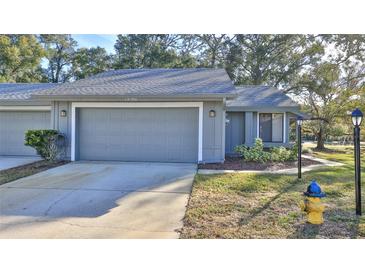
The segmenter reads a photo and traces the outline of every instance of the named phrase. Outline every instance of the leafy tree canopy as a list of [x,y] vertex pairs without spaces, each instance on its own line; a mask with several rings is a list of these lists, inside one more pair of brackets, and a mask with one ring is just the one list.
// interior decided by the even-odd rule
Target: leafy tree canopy
[[293,76],[297,74],[304,68],[314,64],[319,60],[324,51],[322,44],[311,35],[236,35],[235,39],[231,42],[226,62],[227,64],[227,70],[231,77],[238,84],[249,84],[258,85],[262,84],[285,88],[289,87]]
[[51,82],[56,83],[69,81],[72,77],[72,71],[71,67],[73,58],[75,53],[75,49],[78,43],[69,35],[42,34],[40,36],[40,40],[43,44],[46,51],[46,58],[48,62],[48,66],[45,70],[45,73],[50,83]]
[[0,35],[0,82],[37,82],[42,81],[41,69],[40,67],[42,58],[45,54],[45,52],[35,35]]
[[109,55],[104,48],[98,47],[93,48],[81,48],[77,50],[74,54],[72,61],[72,75],[75,80],[81,79],[111,69],[112,65],[112,56]]
[[180,54],[176,51],[179,47],[178,43],[179,39],[179,35],[155,35],[143,34],[141,35],[118,35],[118,37],[115,45],[116,55],[114,67],[118,69],[123,68],[167,68],[190,67],[195,67],[197,64],[194,58],[188,54]]

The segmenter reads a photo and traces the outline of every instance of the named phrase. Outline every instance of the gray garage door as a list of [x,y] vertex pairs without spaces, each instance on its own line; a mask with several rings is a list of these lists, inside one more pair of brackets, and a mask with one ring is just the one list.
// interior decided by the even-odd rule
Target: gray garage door
[[30,147],[24,146],[25,131],[29,129],[50,129],[50,112],[11,111],[0,111],[0,155],[28,156],[37,155],[34,149]]
[[108,160],[131,161],[174,162],[197,162],[198,154],[198,108],[139,108],[135,109],[127,108],[93,108],[83,108],[78,110],[78,128],[79,128],[77,144],[78,150],[78,159],[83,160]]

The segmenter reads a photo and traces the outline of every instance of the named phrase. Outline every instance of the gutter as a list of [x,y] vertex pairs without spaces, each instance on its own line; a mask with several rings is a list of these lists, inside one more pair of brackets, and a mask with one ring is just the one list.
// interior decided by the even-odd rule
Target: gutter
[[232,99],[237,97],[237,95],[233,93],[219,94],[208,93],[206,94],[200,94],[178,95],[170,95],[162,96],[164,95],[152,96],[148,96],[120,95],[60,95],[32,95],[31,98],[35,100],[60,101],[97,101],[101,100],[108,101],[121,101],[125,102],[141,101],[169,101],[173,100],[182,101],[186,100],[201,101],[213,101],[222,100],[226,98]]

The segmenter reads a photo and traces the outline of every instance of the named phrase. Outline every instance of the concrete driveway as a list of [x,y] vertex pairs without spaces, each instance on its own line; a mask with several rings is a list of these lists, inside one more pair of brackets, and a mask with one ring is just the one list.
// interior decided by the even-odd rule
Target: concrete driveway
[[0,171],[3,170],[19,166],[42,160],[40,159],[42,158],[35,156],[0,156]]
[[181,228],[196,169],[196,164],[144,163],[88,162],[76,162],[59,167],[0,186],[0,238],[178,238],[179,234],[177,230]]

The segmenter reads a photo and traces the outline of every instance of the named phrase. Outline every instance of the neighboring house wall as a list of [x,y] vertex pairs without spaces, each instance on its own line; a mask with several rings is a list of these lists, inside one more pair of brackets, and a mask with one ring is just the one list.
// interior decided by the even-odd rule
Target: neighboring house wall
[[42,109],[37,110],[37,108],[47,108],[47,106],[15,106],[17,107],[12,106],[13,110],[3,110],[7,106],[0,106],[0,155],[15,156],[31,156],[36,155],[36,151],[32,148],[24,145],[25,134],[27,130],[34,129],[50,129],[50,111]]
[[[225,148],[224,145],[224,136],[223,119],[224,117],[223,102],[204,102],[203,105],[203,162],[220,162],[224,161]],[[67,136],[67,158],[71,158],[71,123],[72,119],[71,102],[58,101],[52,103],[53,107],[52,116],[52,127],[59,130],[59,131]],[[216,114],[214,118],[209,117],[209,110],[215,110]],[[61,117],[59,113],[63,110],[67,110],[67,117]]]

